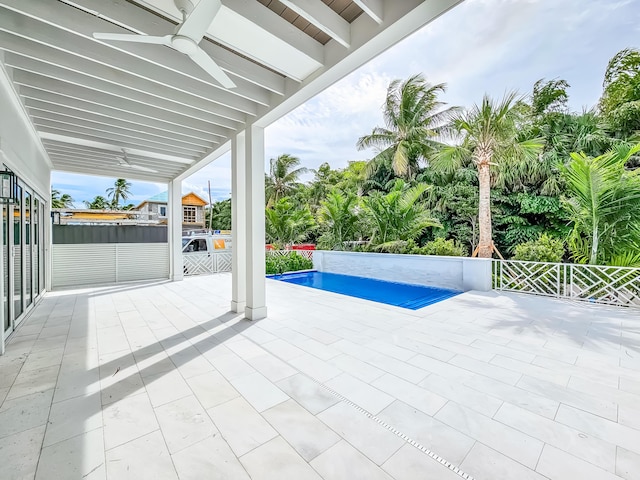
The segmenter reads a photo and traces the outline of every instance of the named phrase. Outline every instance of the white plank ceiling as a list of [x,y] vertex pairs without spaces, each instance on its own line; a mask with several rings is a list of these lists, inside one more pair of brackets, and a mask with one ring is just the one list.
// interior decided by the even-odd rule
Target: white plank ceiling
[[[249,123],[266,126],[463,0],[224,0],[200,45],[237,86],[226,89],[183,54],[165,46],[94,39],[93,32],[171,35],[183,18],[172,0],[0,0],[0,67],[6,70],[56,170],[162,182],[182,178],[229,150],[229,139]],[[122,159],[124,150],[129,167]]]

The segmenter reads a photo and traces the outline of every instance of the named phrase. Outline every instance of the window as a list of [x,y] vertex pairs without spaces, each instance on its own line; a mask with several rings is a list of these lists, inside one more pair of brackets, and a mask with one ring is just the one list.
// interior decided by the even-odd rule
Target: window
[[194,239],[183,248],[184,253],[185,252],[205,252],[207,251],[207,247],[206,240],[204,239]]
[[159,216],[164,217],[166,217],[166,211],[167,207],[165,206],[159,206]]
[[192,206],[183,206],[183,222],[186,223],[196,223],[196,207]]

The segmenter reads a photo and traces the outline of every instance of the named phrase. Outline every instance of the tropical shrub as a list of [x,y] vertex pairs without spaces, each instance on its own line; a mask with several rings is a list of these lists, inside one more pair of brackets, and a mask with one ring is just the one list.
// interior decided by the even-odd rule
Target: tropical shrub
[[271,242],[277,244],[280,248],[304,240],[315,226],[315,221],[309,210],[308,206],[301,207],[295,205],[293,201],[288,197],[284,197],[275,202],[272,208],[267,207],[265,212],[266,218],[266,224],[265,224],[267,239]]
[[514,260],[557,263],[562,261],[564,254],[564,243],[561,239],[553,238],[546,234],[542,234],[537,240],[525,242],[520,244],[515,247],[515,251]]
[[353,240],[356,236],[356,232],[358,229],[359,218],[356,212],[357,198],[354,194],[343,194],[339,191],[333,190],[329,194],[325,200],[321,202],[321,206],[318,212],[318,221],[322,233],[319,239],[318,244],[319,248],[333,250],[343,250],[345,242]]
[[466,256],[465,248],[458,244],[452,239],[446,240],[441,237],[437,237],[436,239],[428,243],[423,247],[419,249],[419,253],[426,255],[449,256]]
[[422,199],[424,192],[429,188],[426,184],[418,183],[414,186],[410,186],[399,178],[394,183],[390,192],[386,194],[376,191],[364,199],[365,210],[366,216],[372,227],[371,238],[371,246],[381,246],[392,242],[414,240],[420,236],[428,227],[441,227],[440,223],[431,216]]
[[631,252],[635,254],[640,250],[640,218],[638,214],[640,207],[640,170],[627,170],[626,165],[634,155],[640,152],[640,144],[633,147],[619,145],[602,155],[595,157],[575,153],[571,155],[571,163],[561,169],[566,180],[568,197],[563,200],[573,227],[568,243],[569,249],[575,261],[579,263],[602,264],[621,263],[620,260]]
[[280,274],[288,272],[313,269],[313,261],[297,253],[291,253],[283,256],[277,255],[268,255],[266,258],[266,274]]

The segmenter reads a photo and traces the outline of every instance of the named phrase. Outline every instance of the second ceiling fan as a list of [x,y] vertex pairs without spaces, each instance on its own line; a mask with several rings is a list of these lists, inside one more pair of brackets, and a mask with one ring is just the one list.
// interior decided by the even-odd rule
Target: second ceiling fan
[[132,34],[100,33],[93,33],[94,38],[102,40],[120,41],[153,44],[168,46],[179,52],[189,56],[192,60],[225,88],[236,88],[235,84],[218,65],[199,45],[222,5],[220,0],[202,0],[194,7],[190,0],[173,0],[176,6],[183,16],[183,22],[177,26],[174,35],[156,36]]

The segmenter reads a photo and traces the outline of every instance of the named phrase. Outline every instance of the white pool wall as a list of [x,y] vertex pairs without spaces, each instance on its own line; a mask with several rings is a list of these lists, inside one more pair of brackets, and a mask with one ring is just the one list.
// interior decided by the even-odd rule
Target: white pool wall
[[324,272],[358,276],[383,280],[446,288],[463,291],[475,290],[480,291],[490,291],[492,286],[492,267],[490,259],[420,255],[331,251],[318,250],[314,252],[313,259],[314,269]]

